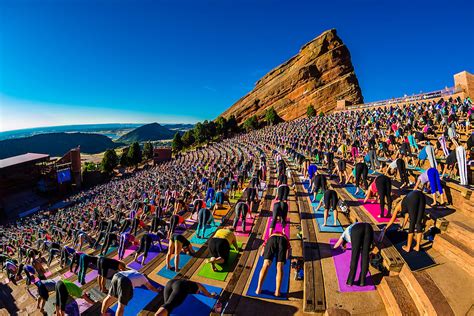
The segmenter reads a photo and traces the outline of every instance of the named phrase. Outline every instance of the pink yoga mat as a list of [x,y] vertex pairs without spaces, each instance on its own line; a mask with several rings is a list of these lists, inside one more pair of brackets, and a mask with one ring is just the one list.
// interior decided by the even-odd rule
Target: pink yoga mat
[[67,272],[63,274],[64,278],[69,278],[73,276],[74,275],[76,275],[72,272],[68,271]]
[[[271,217],[268,219],[266,231],[264,236],[264,240],[266,240],[269,238],[270,234],[270,227],[273,219]],[[283,232],[283,228],[281,222],[282,221],[277,221],[275,228],[273,231],[274,232]],[[287,219],[287,224],[284,230],[284,234],[289,238],[290,238],[290,231],[289,226],[289,222]]]
[[237,236],[249,236],[253,226],[254,219],[250,218],[247,215],[246,218],[246,222],[245,220],[246,226],[245,224],[246,233],[242,232],[242,221],[240,218],[238,222],[235,230],[234,233]]
[[[132,246],[125,250],[123,258],[124,259],[128,257],[138,249],[138,247],[134,245],[132,245]],[[113,258],[113,259],[118,260],[119,260],[118,258],[118,254],[116,254]]]
[[[371,200],[368,200],[366,204],[362,203],[365,201],[362,199],[357,200],[359,201],[360,205],[364,207],[366,210],[377,223],[386,223],[390,221],[390,218],[379,218],[376,216],[380,215],[380,204],[378,203],[371,203]],[[383,214],[387,214],[388,210],[386,208]],[[398,222],[398,218],[397,220],[394,222]]]
[[50,271],[46,271],[44,274],[45,277],[47,278],[51,276],[52,274],[52,272]]
[[92,306],[92,304],[81,298],[77,299],[76,298],[76,302],[79,308],[79,311],[81,315]]
[[[86,284],[90,282],[96,278],[98,274],[98,272],[97,270],[93,270],[89,272],[88,272],[85,277],[85,282]],[[73,282],[78,286],[80,287],[82,286],[78,281]]]
[[[340,292],[358,292],[371,291],[375,290],[375,286],[369,270],[366,277],[366,286],[361,287],[354,284],[353,286],[348,286],[346,283],[348,275],[350,270],[351,252],[351,245],[349,242],[345,251],[340,248],[336,249],[333,248],[337,241],[337,239],[330,239],[330,245],[337,276],[339,287]],[[355,280],[357,283],[359,278],[360,270],[360,257],[359,259]]]

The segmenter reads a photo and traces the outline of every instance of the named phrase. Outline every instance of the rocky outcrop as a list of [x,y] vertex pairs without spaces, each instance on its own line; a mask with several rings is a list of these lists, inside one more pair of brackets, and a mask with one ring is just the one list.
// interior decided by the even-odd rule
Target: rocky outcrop
[[347,47],[337,35],[336,30],[332,29],[325,32],[301,48],[298,54],[283,64],[272,70],[255,84],[255,88],[225,111],[222,115],[227,118],[234,114],[239,123],[255,114],[260,118],[264,117],[266,109],[273,107],[284,120],[292,120],[306,115],[307,105],[312,104],[318,112],[328,112],[335,108],[337,100],[343,99],[353,103],[363,103],[363,97],[351,61],[350,53]]

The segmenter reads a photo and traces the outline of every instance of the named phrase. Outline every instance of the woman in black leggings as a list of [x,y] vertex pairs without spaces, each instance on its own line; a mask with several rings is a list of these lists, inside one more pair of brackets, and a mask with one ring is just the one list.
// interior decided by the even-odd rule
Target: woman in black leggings
[[167,316],[177,307],[181,305],[189,294],[196,294],[200,292],[206,296],[212,298],[218,297],[216,293],[209,293],[204,286],[196,282],[184,279],[173,279],[168,281],[166,285],[163,293],[164,297],[164,303],[158,310],[155,314],[155,316]]
[[233,227],[235,229],[238,223],[239,219],[241,219],[242,223],[242,232],[245,232],[246,221],[246,217],[249,210],[249,208],[248,204],[242,201],[240,203],[239,201],[235,207],[235,214],[234,218]]
[[369,266],[369,257],[371,249],[373,245],[373,239],[374,235],[372,226],[368,223],[356,222],[347,227],[334,246],[335,249],[341,245],[344,249],[347,243],[351,243],[351,255],[350,270],[347,279],[346,284],[352,287],[355,277],[359,260],[361,261],[361,266],[359,278],[359,286],[365,286],[367,273]]
[[323,193],[326,191],[327,187],[327,180],[324,174],[316,174],[311,180],[311,192],[313,193],[313,197],[312,202],[314,202],[316,201],[316,197],[320,189],[321,189]]
[[[387,176],[383,175],[379,175],[371,184],[368,189],[366,194],[366,198],[364,200],[364,204],[373,196],[378,195],[379,197],[380,209],[380,213],[379,218],[390,217],[391,215],[392,206],[391,187],[391,179]],[[385,205],[385,201],[387,201],[388,211],[386,215],[384,215]]]
[[356,195],[359,191],[360,180],[362,179],[363,185],[364,185],[364,189],[367,190],[368,186],[368,174],[369,170],[367,165],[363,162],[358,162],[355,166],[355,184],[357,188],[355,193]]
[[334,226],[337,226],[338,211],[337,207],[339,199],[337,194],[335,190],[329,189],[325,191],[324,196],[319,203],[316,209],[317,210],[319,210],[321,206],[324,206],[324,221],[323,226],[327,226],[327,219],[330,210],[334,211]]
[[273,231],[275,228],[277,221],[278,218],[282,219],[281,220],[282,225],[283,229],[286,227],[287,223],[288,206],[287,202],[281,201],[279,201],[274,203],[272,211],[273,214],[272,221],[269,232],[270,235],[272,235]]
[[141,261],[141,265],[144,265],[144,263],[152,246],[153,246],[153,234],[152,234],[148,232],[144,234],[143,235],[140,240],[140,246],[136,252],[135,251],[135,255],[134,260],[138,262],[137,259],[139,255],[139,254],[143,252],[142,260]]
[[423,229],[422,224],[424,217],[426,205],[426,197],[420,190],[413,190],[404,197],[396,207],[390,221],[383,230],[382,237],[390,226],[393,224],[396,219],[398,213],[401,213],[404,217],[403,223],[401,229],[405,227],[407,221],[410,221],[407,241],[407,245],[402,247],[403,251],[410,252],[414,233],[416,234],[416,243],[413,249],[419,252],[422,238],[422,231]]

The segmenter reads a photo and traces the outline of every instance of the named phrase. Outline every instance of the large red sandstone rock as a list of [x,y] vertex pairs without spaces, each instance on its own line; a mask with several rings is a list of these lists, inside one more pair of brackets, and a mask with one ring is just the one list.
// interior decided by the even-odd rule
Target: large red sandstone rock
[[254,89],[238,101],[222,114],[226,118],[235,115],[239,123],[255,114],[260,118],[264,117],[266,109],[273,106],[279,115],[285,120],[292,120],[306,115],[307,105],[312,104],[318,112],[327,112],[335,108],[337,100],[344,99],[353,103],[363,103],[363,97],[351,61],[349,50],[337,35],[336,30],[332,29],[325,32],[301,48],[298,54],[283,64],[274,69],[257,82]]

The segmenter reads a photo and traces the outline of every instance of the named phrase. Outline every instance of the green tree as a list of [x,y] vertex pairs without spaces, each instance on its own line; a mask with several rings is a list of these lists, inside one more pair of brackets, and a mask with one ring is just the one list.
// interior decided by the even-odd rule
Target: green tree
[[182,144],[183,142],[184,147],[188,147],[192,145],[195,141],[194,135],[194,131],[192,130],[187,130],[183,135],[181,139],[182,139]]
[[316,114],[317,114],[315,109],[313,105],[311,104],[309,104],[307,108],[307,109],[306,113],[308,118],[311,118],[316,116]]
[[124,147],[126,148],[123,148],[120,158],[120,160],[119,162],[122,167],[126,167],[130,165],[129,163],[128,156],[129,147]]
[[203,123],[199,122],[195,125],[194,130],[194,137],[196,142],[199,143],[203,143],[206,139],[207,137],[205,127]]
[[228,123],[227,119],[221,116],[217,118],[216,123],[216,131],[218,135],[226,136],[228,132]]
[[324,112],[320,111],[322,112],[319,112],[319,117],[324,117],[325,113],[324,115]]
[[134,142],[128,151],[127,158],[129,162],[129,164],[133,166],[137,165],[141,162],[142,158],[142,154],[140,146],[138,142]]
[[148,160],[153,158],[153,152],[154,148],[152,143],[151,142],[147,142],[144,144],[143,151],[143,156]]
[[265,119],[265,120],[269,125],[273,125],[279,122],[281,119],[278,115],[273,106],[266,110]]
[[230,133],[237,133],[239,131],[239,127],[235,116],[233,115],[231,115],[228,120],[227,122],[227,126]]
[[174,136],[173,140],[172,141],[172,149],[174,152],[178,152],[182,150],[183,148],[183,143],[181,135],[178,131]]
[[259,124],[258,119],[255,114],[253,116],[249,118],[243,123],[243,128],[248,132],[257,129]]
[[107,173],[111,173],[115,167],[117,167],[119,160],[115,150],[111,149],[107,149],[109,150],[106,150],[102,159],[101,166],[102,171],[106,172]]

